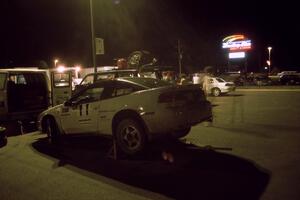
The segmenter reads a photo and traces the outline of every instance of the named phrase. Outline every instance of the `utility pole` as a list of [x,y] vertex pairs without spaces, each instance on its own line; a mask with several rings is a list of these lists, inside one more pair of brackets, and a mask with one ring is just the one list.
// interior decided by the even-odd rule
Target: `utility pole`
[[178,38],[178,43],[177,47],[178,51],[178,58],[179,72],[179,76],[181,79],[182,69],[182,62],[181,64],[182,58],[182,54],[180,41]]
[[97,72],[96,60],[95,49],[95,38],[94,27],[93,12],[93,0],[90,0],[90,18],[91,34],[92,50],[92,64],[94,68],[94,72]]

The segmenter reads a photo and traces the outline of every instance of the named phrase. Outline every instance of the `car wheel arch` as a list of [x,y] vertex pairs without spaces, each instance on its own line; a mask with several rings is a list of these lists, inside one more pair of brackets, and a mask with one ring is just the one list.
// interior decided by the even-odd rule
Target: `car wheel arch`
[[139,113],[133,110],[127,109],[128,110],[123,110],[118,112],[113,118],[112,123],[112,131],[113,135],[115,134],[118,123],[123,119],[128,118],[135,120],[140,124],[146,134],[147,140],[148,138],[148,129],[144,121],[139,114]]
[[47,127],[47,120],[49,119],[53,120],[58,126],[58,124],[54,116],[50,115],[45,115],[42,119],[41,123],[42,131],[43,132],[45,132]]

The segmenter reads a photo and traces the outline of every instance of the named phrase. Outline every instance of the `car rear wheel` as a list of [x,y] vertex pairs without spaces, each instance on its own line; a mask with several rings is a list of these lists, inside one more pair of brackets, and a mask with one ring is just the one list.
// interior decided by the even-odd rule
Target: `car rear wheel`
[[115,134],[115,136],[117,144],[121,151],[128,155],[132,155],[142,151],[144,149],[146,141],[146,137],[145,132],[137,121],[132,119],[123,119],[118,123],[117,128]]
[[57,143],[59,139],[59,137],[58,128],[56,123],[54,119],[50,118],[47,118],[46,121],[46,131],[48,138],[49,142],[53,144]]
[[213,88],[212,91],[212,95],[216,97],[221,95],[221,90],[218,88]]

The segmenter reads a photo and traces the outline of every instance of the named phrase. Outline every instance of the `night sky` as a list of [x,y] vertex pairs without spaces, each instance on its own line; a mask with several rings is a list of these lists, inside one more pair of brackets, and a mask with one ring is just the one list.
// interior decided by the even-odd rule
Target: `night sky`
[[[267,46],[272,46],[271,56],[272,64],[282,70],[300,70],[299,51],[300,15],[295,2],[291,1],[276,2],[272,1],[240,1],[162,0],[93,0],[95,35],[104,39],[105,55],[97,56],[97,65],[113,65],[115,58],[126,57],[132,52],[138,50],[147,50],[154,54],[162,64],[172,64],[177,65],[177,41],[181,41],[183,52],[183,63],[186,69],[201,69],[205,66],[225,66],[228,62],[225,51],[221,47],[221,42],[224,37],[233,34],[244,34],[253,42],[253,48],[247,55],[248,68],[252,71],[259,71],[264,66],[268,56]],[[57,58],[69,67],[78,64],[85,66],[92,66],[89,0],[3,0],[1,8],[1,44],[0,67],[27,66],[38,66],[42,65],[53,66],[53,60]]]

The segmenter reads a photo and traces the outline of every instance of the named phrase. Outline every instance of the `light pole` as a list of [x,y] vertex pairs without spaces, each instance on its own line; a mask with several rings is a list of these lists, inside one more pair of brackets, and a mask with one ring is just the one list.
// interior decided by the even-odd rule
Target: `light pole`
[[272,47],[269,46],[268,49],[268,59],[269,63],[268,61],[269,69],[269,76],[271,72],[271,53]]
[[178,38],[178,43],[177,47],[178,51],[178,58],[179,72],[179,78],[181,78],[182,70],[182,54],[180,41]]
[[59,60],[57,59],[55,59],[54,62],[54,66],[56,69],[56,66]]
[[93,12],[93,0],[91,0],[89,1],[90,5],[90,27],[91,33],[92,49],[92,63],[94,68],[94,72],[97,72],[96,62],[95,47],[95,38],[94,27]]

